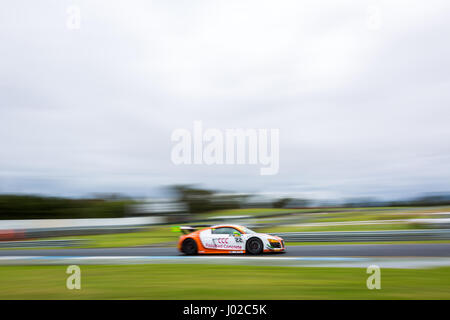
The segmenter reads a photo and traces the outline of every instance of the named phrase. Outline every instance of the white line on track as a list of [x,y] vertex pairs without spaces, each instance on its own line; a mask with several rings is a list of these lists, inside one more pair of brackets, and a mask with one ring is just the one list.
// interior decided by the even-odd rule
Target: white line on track
[[375,257],[371,258],[367,257],[243,257],[209,256],[130,256],[2,256],[0,259],[0,265],[60,265],[75,264],[86,265],[91,264],[95,265],[110,264],[173,264],[206,264],[239,265],[276,266],[297,267],[344,267],[365,268],[372,264],[378,265],[385,268],[427,268],[445,266],[450,266],[450,258],[413,258]]

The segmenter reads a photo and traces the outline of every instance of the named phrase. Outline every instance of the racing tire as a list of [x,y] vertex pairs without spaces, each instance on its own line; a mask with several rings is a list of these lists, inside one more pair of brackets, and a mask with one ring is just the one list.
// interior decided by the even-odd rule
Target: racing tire
[[256,255],[261,254],[263,251],[263,244],[261,240],[257,238],[251,238],[247,241],[246,246],[246,252],[247,254]]
[[187,255],[196,255],[198,251],[197,245],[195,241],[195,240],[189,238],[189,239],[184,240],[182,244],[182,252]]

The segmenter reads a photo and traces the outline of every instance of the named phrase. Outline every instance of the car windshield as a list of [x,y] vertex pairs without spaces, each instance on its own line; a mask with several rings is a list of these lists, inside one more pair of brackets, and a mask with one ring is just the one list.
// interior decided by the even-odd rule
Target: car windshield
[[256,232],[246,227],[242,227],[242,231],[247,234],[251,234],[256,233]]

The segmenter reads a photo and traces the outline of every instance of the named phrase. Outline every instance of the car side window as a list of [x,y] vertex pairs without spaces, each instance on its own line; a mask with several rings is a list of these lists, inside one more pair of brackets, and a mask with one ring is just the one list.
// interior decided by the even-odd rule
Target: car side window
[[230,227],[222,227],[220,228],[212,229],[212,234],[224,234],[233,235],[233,233],[239,231],[235,229]]

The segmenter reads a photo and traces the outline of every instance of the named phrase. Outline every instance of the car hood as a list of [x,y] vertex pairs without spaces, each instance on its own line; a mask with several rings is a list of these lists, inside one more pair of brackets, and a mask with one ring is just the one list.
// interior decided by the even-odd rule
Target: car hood
[[271,239],[273,240],[277,240],[279,241],[284,240],[280,237],[276,236],[263,233],[258,233],[259,236],[267,240]]

